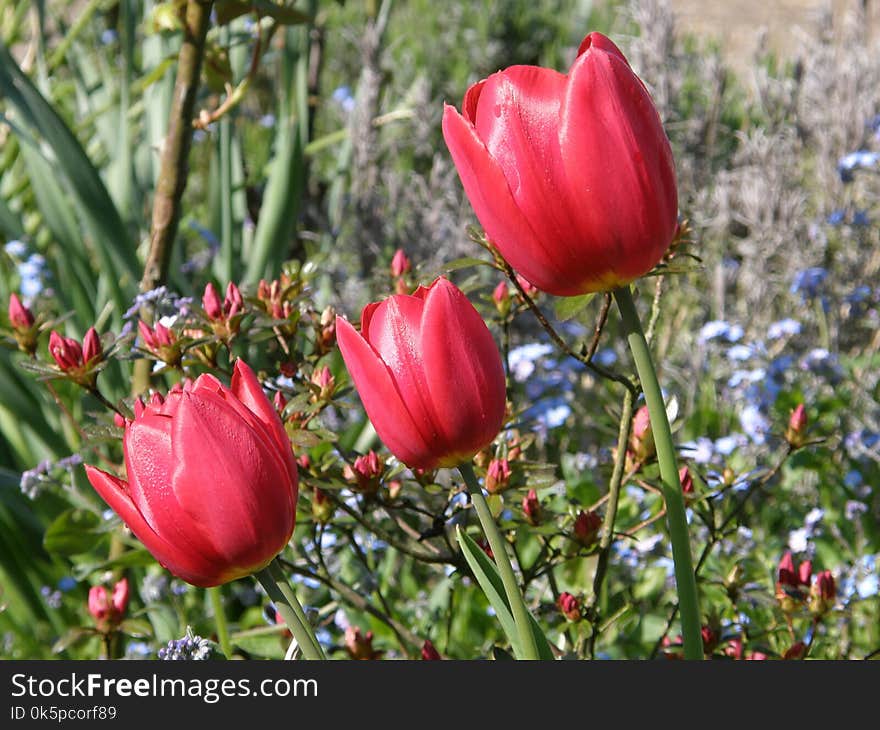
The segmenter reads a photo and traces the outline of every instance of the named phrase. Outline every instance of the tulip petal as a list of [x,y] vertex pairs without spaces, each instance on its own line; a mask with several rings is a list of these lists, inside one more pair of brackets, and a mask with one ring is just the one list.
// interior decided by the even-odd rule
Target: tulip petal
[[442,125],[443,135],[466,193],[479,220],[489,238],[499,249],[507,261],[530,281],[543,290],[560,295],[571,293],[558,283],[568,281],[568,273],[544,247],[539,236],[517,205],[502,169],[491,155],[472,124],[466,121],[453,107],[445,105]]
[[432,444],[422,433],[415,423],[395,384],[393,377],[389,369],[366,339],[344,318],[340,317],[336,319],[337,329],[337,340],[348,370],[363,404],[367,414],[381,439],[395,456],[409,466],[416,468],[429,468],[433,467]]
[[592,254],[602,257],[601,266],[614,271],[620,283],[627,282],[649,271],[660,259],[672,240],[677,222],[677,192],[673,157],[663,127],[649,94],[613,44],[608,48],[596,39],[577,59],[570,72],[560,115],[559,144],[566,152],[562,161],[572,188],[583,192],[583,204],[576,208],[581,228],[593,232]]
[[274,445],[255,429],[218,394],[204,389],[182,394],[182,401],[172,422],[171,440],[174,466],[173,489],[183,512],[196,522],[203,525],[215,551],[233,571],[245,574],[265,564],[267,553],[272,557],[283,549],[293,531],[295,516],[289,477]]
[[217,574],[217,570],[211,563],[195,553],[181,550],[171,545],[153,530],[143,517],[129,496],[127,482],[97,468],[85,465],[86,473],[91,484],[101,497],[117,514],[162,566],[189,583],[200,586],[216,585],[212,580]]
[[[279,455],[284,463],[293,484],[297,484],[298,474],[289,438],[279,417],[277,412],[265,395],[259,381],[251,368],[243,360],[239,359],[235,362],[230,389],[237,400],[247,408],[265,427],[278,448]],[[297,495],[293,495],[294,502]]]
[[483,320],[463,293],[443,277],[433,284],[426,300],[421,329],[421,351],[425,365],[427,386],[438,417],[437,422],[450,446],[448,459],[460,461],[471,456],[494,439],[503,423],[506,401],[505,376],[498,348]]
[[374,311],[363,336],[376,351],[391,373],[398,392],[415,425],[428,444],[434,444],[435,451],[444,448],[436,414],[428,392],[423,355],[420,344],[422,320],[425,305],[423,295],[419,297],[407,295],[394,295],[383,301]]

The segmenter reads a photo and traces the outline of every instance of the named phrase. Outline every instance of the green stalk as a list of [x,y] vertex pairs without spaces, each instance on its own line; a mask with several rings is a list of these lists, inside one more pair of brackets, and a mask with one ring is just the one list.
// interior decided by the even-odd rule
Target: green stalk
[[305,619],[305,615],[303,610],[283,575],[279,581],[278,572],[283,573],[280,568],[275,566],[275,559],[267,567],[255,574],[294,636],[305,658],[317,660],[326,658],[307,622],[299,618]]
[[227,659],[232,659],[232,649],[228,627],[227,618],[223,607],[221,587],[217,586],[207,589],[210,596],[219,643],[223,652]]
[[491,547],[518,633],[521,650],[525,659],[536,660],[540,658],[534,636],[531,629],[530,615],[521,592],[507,552],[507,545],[499,530],[481,490],[471,463],[461,463],[458,468],[467,486],[471,500],[475,508],[484,533]]
[[671,541],[684,644],[684,655],[686,659],[703,659],[700,614],[683,496],[677,467],[675,449],[663,399],[655,368],[628,285],[618,289],[613,293],[621,314],[623,329],[634,359],[648,408],[660,470],[661,483],[667,510],[667,522]]
[[285,571],[277,558],[270,564],[269,569],[272,573],[285,599],[289,602],[299,621],[306,629],[309,639],[315,651],[319,656],[319,658],[325,658],[320,644],[315,636],[304,610],[288,581]]

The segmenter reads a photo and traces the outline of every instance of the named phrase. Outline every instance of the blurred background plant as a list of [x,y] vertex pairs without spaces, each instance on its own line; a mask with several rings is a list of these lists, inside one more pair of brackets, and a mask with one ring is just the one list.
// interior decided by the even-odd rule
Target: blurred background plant
[[[297,531],[284,558],[332,656],[360,658],[504,656],[506,641],[453,539],[456,524],[479,531],[452,473],[413,474],[382,451],[360,408],[335,349],[333,313],[356,319],[364,303],[448,273],[471,297],[496,333],[509,368],[510,426],[476,464],[523,571],[527,600],[561,654],[603,657],[677,656],[675,594],[653,459],[635,413],[612,535],[603,537],[624,389],[557,349],[524,301],[530,295],[575,354],[594,345],[593,363],[619,374],[632,371],[613,313],[605,320],[602,296],[555,300],[513,286],[474,241],[473,218],[440,135],[442,102],[458,103],[468,84],[514,62],[566,69],[587,30],[606,32],[619,44],[654,95],[674,147],[684,230],[664,267],[639,285],[680,451],[690,476],[688,499],[709,655],[734,658],[875,657],[880,646],[878,583],[880,448],[878,324],[880,104],[876,7],[856,0],[798,31],[798,44],[784,55],[755,29],[755,51],[734,58],[711,37],[679,30],[672,2],[562,0],[275,2],[111,0],[0,2],[0,296],[18,295],[32,322],[13,305],[0,323],[7,347],[0,354],[0,656],[17,658],[123,656],[207,657],[220,650],[225,615],[234,654],[283,657],[289,642],[261,588],[242,579],[212,595],[171,578],[122,529],[85,480],[81,462],[119,464],[121,435],[108,404],[130,418],[134,395],[165,391],[183,376],[227,371],[232,354],[248,358],[283,414],[300,464],[303,485]],[[102,336],[96,388],[81,387],[48,348],[50,330],[82,342],[91,326]],[[117,586],[124,574],[131,588],[125,616],[98,631],[89,589]],[[788,551],[815,573],[804,583],[781,572]],[[173,91],[189,76],[191,109]],[[203,299],[208,282],[227,300]]]

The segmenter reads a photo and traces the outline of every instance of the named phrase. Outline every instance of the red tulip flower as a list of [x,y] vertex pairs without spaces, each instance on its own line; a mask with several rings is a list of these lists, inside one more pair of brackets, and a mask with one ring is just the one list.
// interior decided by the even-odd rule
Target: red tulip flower
[[615,44],[598,32],[586,36],[567,75],[545,68],[519,65],[504,69],[470,87],[465,96],[461,114],[448,104],[443,111],[443,134],[466,193],[487,235],[509,263],[538,288],[555,295],[568,296],[617,288],[650,271],[658,263],[674,238],[677,224],[677,187],[671,148],[650,95]]
[[126,423],[123,444],[128,482],[90,466],[85,467],[91,484],[163,566],[187,582],[202,587],[218,585],[261,570],[285,547],[294,529],[299,478],[290,443],[279,418],[251,369],[241,360],[236,361],[229,389],[208,373],[137,409],[135,419]]
[[368,415],[382,441],[405,465],[423,470],[454,466],[467,460],[493,440],[503,424],[506,398],[504,372],[499,352],[487,326],[462,292],[442,276],[429,287],[419,287],[413,295],[393,295],[381,302],[367,305],[362,312],[360,333],[342,317],[337,320],[337,337],[342,355]]

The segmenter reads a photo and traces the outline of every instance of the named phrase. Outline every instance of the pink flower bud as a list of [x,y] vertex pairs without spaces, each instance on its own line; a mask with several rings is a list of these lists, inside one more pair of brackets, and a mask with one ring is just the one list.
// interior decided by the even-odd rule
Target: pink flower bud
[[280,391],[276,391],[273,397],[273,404],[280,417],[284,418],[283,417],[283,413],[287,403],[287,401],[285,397]]
[[522,509],[528,523],[534,526],[540,524],[542,511],[535,489],[530,489],[522,501]]
[[235,283],[228,282],[223,308],[227,319],[231,318],[243,310],[243,299],[239,289]]
[[506,317],[511,308],[511,298],[509,288],[506,280],[501,280],[493,291],[492,296],[493,301],[498,312],[502,317]]
[[99,337],[93,326],[86,333],[83,341],[82,356],[85,364],[101,359],[103,355],[103,348]]
[[538,288],[536,287],[521,274],[517,273],[516,275],[516,279],[522,289],[530,298],[534,298],[538,293]]
[[319,391],[317,396],[319,400],[327,400],[331,397],[335,387],[335,379],[327,365],[314,370],[310,379],[311,383],[317,387]]
[[112,597],[104,586],[94,586],[90,589],[88,597],[88,610],[94,619],[99,630],[105,632],[116,627],[124,616],[128,605],[129,595],[129,585],[127,579],[123,578],[113,588]]
[[785,437],[789,444],[796,449],[804,445],[808,421],[807,413],[803,404],[799,404],[791,413]]
[[202,300],[203,307],[207,316],[211,320],[219,320],[223,319],[223,309],[221,301],[217,292],[212,282],[209,282],[205,288]]
[[511,470],[507,459],[494,459],[489,463],[485,480],[485,490],[491,494],[496,494],[505,490],[509,484],[511,474]]
[[655,452],[655,448],[649,413],[647,406],[642,406],[636,412],[633,418],[629,443],[629,449],[635,461],[639,463],[643,463],[652,457]]
[[347,469],[346,477],[357,482],[357,490],[367,496],[375,495],[378,490],[381,476],[384,470],[384,461],[372,449],[368,454],[357,457],[354,462],[353,466]]
[[422,660],[441,660],[443,659],[430,640],[425,640],[421,650],[421,656]]
[[54,331],[50,335],[48,350],[58,366],[62,371],[67,372],[80,367],[83,365],[83,351],[81,345],[74,339],[65,337]]
[[694,484],[693,478],[686,464],[679,469],[679,477],[681,484],[684,497],[686,503],[692,501],[695,495]]
[[557,599],[557,606],[561,613],[565,616],[567,620],[574,622],[580,621],[582,617],[582,612],[580,604],[576,597],[567,592],[562,592]]
[[397,249],[391,261],[391,273],[394,278],[400,277],[411,270],[411,262],[402,249]]
[[596,541],[600,529],[602,525],[601,517],[594,510],[586,511],[581,510],[576,517],[573,529],[573,537],[577,542],[586,547],[593,545]]
[[20,333],[26,332],[31,329],[35,321],[34,315],[32,314],[31,310],[22,304],[16,293],[10,293],[8,315],[10,323],[13,329]]

